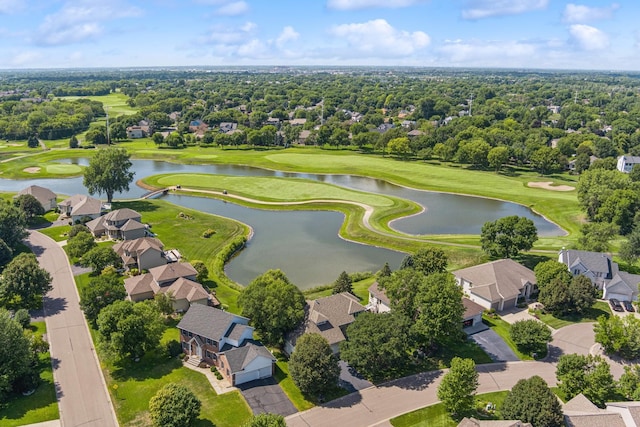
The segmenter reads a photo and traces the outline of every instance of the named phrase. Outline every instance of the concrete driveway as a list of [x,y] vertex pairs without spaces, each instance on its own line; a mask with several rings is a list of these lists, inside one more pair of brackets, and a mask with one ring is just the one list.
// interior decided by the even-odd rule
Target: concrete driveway
[[364,378],[359,376],[357,372],[353,371],[345,361],[340,360],[339,365],[341,369],[340,377],[339,378],[340,386],[346,389],[350,393],[364,389],[373,386],[373,384]]
[[297,410],[278,384],[272,377],[267,379],[256,380],[237,386],[252,410],[254,414],[267,413],[279,414],[283,416],[293,415]]
[[470,338],[476,342],[494,361],[498,362],[500,361],[505,362],[518,361],[520,360],[511,349],[497,333],[490,329],[479,332],[470,336]]

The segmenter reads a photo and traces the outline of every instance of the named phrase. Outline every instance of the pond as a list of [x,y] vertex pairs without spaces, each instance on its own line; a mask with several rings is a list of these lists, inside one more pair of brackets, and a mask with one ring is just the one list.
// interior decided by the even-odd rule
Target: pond
[[[343,215],[335,212],[299,211],[292,212],[251,209],[219,201],[188,196],[169,195],[166,199],[175,204],[236,219],[254,228],[255,236],[246,249],[229,263],[227,270],[229,277],[244,285],[269,268],[281,268],[301,289],[332,282],[341,271],[376,271],[387,261],[395,269],[404,255],[396,252],[340,240],[337,234],[343,220]],[[410,234],[479,234],[483,223],[509,215],[525,216],[533,220],[541,237],[564,235],[563,230],[527,208],[518,204],[483,198],[418,190],[397,186],[381,180],[347,175],[322,175],[273,171],[246,166],[226,165],[189,165],[147,160],[132,160],[136,180],[155,174],[168,173],[203,173],[244,176],[265,176],[290,177],[310,179],[358,190],[384,194],[412,200],[425,207],[424,213],[394,221],[391,226],[398,231]],[[4,191],[18,191],[30,185],[38,185],[49,188],[59,194],[86,193],[82,177],[63,179],[0,180],[0,188]],[[147,191],[133,184],[129,192],[114,195],[116,199],[141,197]],[[82,158],[60,161],[66,163],[86,165],[89,160]]]

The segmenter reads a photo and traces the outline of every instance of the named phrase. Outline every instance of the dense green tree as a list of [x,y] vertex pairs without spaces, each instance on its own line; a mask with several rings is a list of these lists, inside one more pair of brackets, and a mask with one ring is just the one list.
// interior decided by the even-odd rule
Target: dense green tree
[[598,209],[595,219],[602,222],[612,223],[619,227],[620,233],[624,235],[629,234],[633,228],[634,224],[634,218],[637,212],[640,211],[640,192],[637,187],[627,189],[615,189],[606,199]]
[[191,390],[181,385],[174,383],[168,383],[161,388],[149,401],[149,413],[152,421],[155,427],[187,427],[192,426],[200,414],[201,406],[201,402]]
[[387,261],[384,265],[383,268],[377,273],[377,277],[379,281],[381,278],[390,277],[392,273],[392,271]]
[[160,312],[165,315],[171,315],[174,311],[174,304],[176,300],[175,297],[171,291],[168,292],[158,293],[154,296],[154,301]]
[[11,249],[15,249],[28,234],[26,230],[26,226],[27,224],[24,212],[20,209],[7,203],[0,201],[0,237]]
[[583,394],[596,405],[603,407],[607,399],[610,398],[614,390],[615,383],[611,374],[609,364],[599,356],[571,354],[565,354],[560,357],[556,369],[556,376],[558,380],[560,389],[568,399],[575,397],[579,392]]
[[503,146],[499,146],[493,148],[488,152],[487,159],[489,166],[497,172],[499,172],[503,166],[509,159],[509,151],[508,147]]
[[571,304],[571,297],[569,291],[569,285],[559,279],[554,279],[552,282],[540,290],[539,297],[539,302],[543,304],[546,311],[558,316],[562,316],[569,313],[572,309]]
[[108,143],[106,131],[106,126],[95,126],[88,130],[85,135],[85,141],[90,144],[97,145],[103,145]]
[[99,273],[108,266],[112,266],[118,269],[122,267],[122,259],[111,247],[103,246],[96,246],[81,256],[81,265],[92,268],[94,273]]
[[605,252],[609,250],[609,241],[613,239],[618,233],[619,227],[615,224],[603,222],[593,222],[589,223],[586,223],[581,226],[581,233],[578,239],[578,246],[583,250],[597,252]]
[[475,395],[479,384],[478,379],[479,375],[475,368],[475,362],[471,359],[463,359],[458,357],[454,357],[451,362],[451,366],[448,372],[443,377],[437,391],[437,396],[441,400],[447,411],[456,416],[460,416],[469,413],[473,408],[475,400]]
[[397,137],[399,138],[394,138],[389,141],[387,145],[387,150],[388,148],[390,154],[398,157],[405,158],[409,157],[412,153],[409,142],[409,138],[405,137]]
[[315,333],[303,334],[297,341],[294,352],[292,354],[289,361],[289,368],[292,379],[296,386],[301,390],[303,394],[316,397],[321,396],[330,391],[337,386],[340,373],[340,368],[338,364],[338,360],[334,354],[327,340],[321,335]]
[[134,173],[130,171],[133,163],[129,160],[130,156],[124,148],[105,148],[97,151],[94,155],[84,173],[84,178],[83,183],[90,195],[105,193],[107,197],[107,202],[111,203],[115,192],[129,191],[129,184],[133,181]]
[[342,359],[364,376],[373,379],[379,379],[392,377],[394,373],[407,363],[410,340],[409,330],[410,326],[409,320],[399,312],[393,310],[391,313],[380,315],[368,312],[364,312],[358,315],[355,320],[347,329],[346,333],[348,340],[340,343],[340,355]]
[[68,239],[70,239],[74,237],[81,232],[91,233],[90,232],[90,231],[86,225],[84,224],[76,224],[72,226],[67,234]]
[[196,280],[197,281],[201,283],[208,279],[209,273],[208,269],[204,263],[204,262],[197,260],[191,263],[195,270],[197,271]]
[[136,359],[142,357],[146,352],[157,348],[164,329],[164,325],[160,314],[155,304],[151,301],[136,303],[129,301],[116,301],[100,310],[97,320],[100,344],[113,358],[118,359],[129,357]]
[[543,379],[538,376],[534,376],[528,379],[523,379],[519,380],[506,397],[501,408],[501,412],[504,419],[519,420],[523,422],[530,423],[536,427],[559,427],[564,425],[562,408],[558,399],[551,390]]
[[41,307],[42,303],[42,298],[48,291],[52,289],[51,284],[52,279],[49,273],[40,267],[35,256],[31,253],[22,253],[18,255],[6,266],[0,279],[0,303],[6,307],[13,308],[17,308],[36,309]]
[[591,308],[595,302],[596,298],[596,290],[589,278],[583,275],[573,276],[568,289],[572,307],[572,311],[578,314],[581,314]]
[[76,136],[74,135],[72,135],[69,141],[69,148],[74,149],[79,147],[79,142]]
[[13,316],[13,319],[19,323],[23,328],[24,329],[28,328],[31,322],[31,317],[27,309],[22,308],[17,310],[16,310]]
[[386,294],[390,301],[391,305],[393,311],[398,311],[411,319],[415,319],[416,313],[416,297],[424,281],[424,275],[417,273],[411,268],[403,268],[394,272],[388,277],[379,277],[379,286],[384,289]]
[[14,201],[14,205],[24,212],[26,218],[32,218],[36,216],[43,215],[45,212],[45,210],[41,203],[32,195],[28,194],[22,194],[17,197]]
[[38,148],[40,144],[40,143],[37,136],[34,135],[30,135],[27,141],[28,148]]
[[425,275],[429,275],[435,273],[441,273],[446,272],[448,262],[448,258],[444,251],[441,249],[433,247],[423,247],[415,251],[417,252],[410,256],[410,266]]
[[122,300],[126,297],[126,292],[121,280],[116,275],[101,275],[91,279],[88,286],[81,288],[80,293],[80,306],[84,312],[87,319],[96,327],[96,321],[101,310],[105,307],[117,301]]
[[248,421],[242,427],[286,427],[286,423],[284,417],[281,415],[269,413],[260,413],[262,414],[255,415]]
[[518,255],[520,251],[532,249],[534,242],[538,239],[537,230],[532,220],[525,217],[519,217],[514,215],[501,218],[495,221],[485,223],[482,228],[481,235],[481,241],[482,249],[490,256],[496,258],[512,258]]
[[335,294],[345,292],[353,293],[352,281],[348,274],[344,270],[336,280],[333,285],[333,293]]
[[38,373],[35,367],[33,354],[29,340],[23,331],[22,327],[16,320],[12,319],[8,311],[4,309],[0,308],[0,401],[4,401],[8,394],[12,392],[19,392],[28,390],[34,387],[33,380],[38,380]]
[[571,281],[572,277],[566,265],[556,260],[549,260],[537,264],[534,268],[534,272],[536,277],[537,285],[539,289],[544,289],[545,287],[556,279],[560,280],[562,282],[567,284]]
[[80,257],[97,247],[94,237],[90,232],[86,231],[82,231],[77,233],[74,237],[68,239],[66,248],[69,255],[73,257]]
[[518,349],[527,354],[546,352],[546,345],[551,341],[552,337],[551,330],[544,324],[532,319],[527,320],[523,320],[513,323],[510,328],[510,336],[512,340],[518,348]]
[[590,155],[586,153],[581,153],[576,156],[575,161],[575,166],[574,171],[578,174],[580,174],[589,169],[591,162]]
[[462,163],[468,163],[477,168],[485,168],[488,164],[488,155],[491,147],[487,142],[480,138],[474,138],[472,140],[460,145],[457,155],[458,157],[458,161]]
[[592,167],[581,175],[576,187],[578,200],[585,211],[589,219],[594,220],[600,208],[616,189],[628,189],[630,184],[628,176],[616,170],[610,170]]
[[13,257],[13,251],[1,238],[0,241],[0,271],[1,273],[3,267],[8,263],[10,262]]
[[[242,310],[243,315],[250,318],[253,324],[260,333],[264,341],[270,344],[277,344],[283,341],[285,333],[294,329],[304,318],[305,299],[299,288],[290,282],[283,272],[279,270],[270,270],[256,278],[243,290],[238,298],[238,303]],[[280,307],[274,311],[273,307]]]
[[594,327],[595,335],[595,341],[601,345],[608,354],[616,354],[626,359],[631,360],[637,359],[640,355],[640,320],[632,315],[622,317],[612,316],[608,318],[604,316],[600,316]]
[[[633,231],[628,235],[626,240],[621,243],[619,253],[621,258],[627,263],[632,264],[636,262],[640,256],[640,226],[636,225]],[[640,170],[640,168],[636,169]],[[0,263],[1,266],[1,260]]]
[[618,388],[622,394],[627,399],[635,401],[640,401],[640,365],[635,364],[632,366],[624,366],[624,372],[621,376],[618,382]]
[[542,175],[547,175],[554,172],[559,171],[565,166],[566,160],[563,160],[560,152],[556,149],[544,146],[538,149],[531,156],[531,164],[532,168]]

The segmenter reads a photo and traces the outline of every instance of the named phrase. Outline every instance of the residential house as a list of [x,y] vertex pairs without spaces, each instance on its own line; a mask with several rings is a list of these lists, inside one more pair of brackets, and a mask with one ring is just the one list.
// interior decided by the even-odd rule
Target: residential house
[[190,122],[189,127],[189,132],[193,133],[196,137],[203,137],[205,133],[209,130],[209,125],[200,120],[194,120]]
[[563,248],[559,254],[558,261],[566,265],[572,276],[583,275],[589,278],[594,285],[599,289],[603,290],[603,298],[607,299],[612,298],[628,301],[636,300],[638,296],[638,286],[640,283],[640,275],[631,274],[623,271],[619,271],[619,267],[617,263],[613,261],[610,255],[604,253],[596,252],[573,250],[567,250]]
[[131,209],[126,208],[112,211],[104,215],[86,223],[86,225],[95,237],[100,237],[105,235],[112,239],[132,240],[144,237],[147,232],[147,227],[141,223],[141,215],[137,212]]
[[137,125],[133,126],[130,126],[126,128],[126,135],[128,139],[138,139],[147,136],[145,132],[143,131],[142,127],[141,127]]
[[307,141],[311,134],[311,131],[307,130],[302,130],[299,135],[298,139],[298,143],[302,145],[305,145]]
[[[576,160],[574,157],[572,160],[568,162],[567,166],[570,171],[575,171],[576,165]],[[589,157],[590,161],[590,165],[594,163],[597,159],[598,161],[598,157],[592,155]]]
[[59,203],[58,206],[59,211],[64,215],[70,218],[73,223],[77,223],[86,219],[94,219],[98,217],[103,213],[104,207],[100,200],[89,196],[77,194]]
[[405,120],[401,122],[401,127],[402,127],[406,129],[411,129],[415,127],[417,123],[416,121],[410,120]]
[[423,131],[416,129],[415,129],[408,132],[407,135],[409,138],[413,138],[421,136],[425,134]]
[[463,314],[463,328],[472,327],[482,323],[482,314],[486,308],[468,298],[464,297],[463,296],[462,301],[465,310]]
[[289,124],[292,126],[303,126],[306,124],[307,120],[306,118],[298,118],[290,120]]
[[392,123],[384,123],[380,125],[375,129],[373,130],[379,133],[384,133],[391,129],[395,128],[395,125]]
[[457,426],[458,427],[532,427],[531,423],[524,423],[518,420],[479,420],[475,418],[466,418],[465,416]]
[[249,319],[211,307],[196,305],[192,305],[177,326],[180,332],[180,341],[184,352],[191,357],[217,367],[218,371],[234,386],[255,380],[271,377],[274,373],[276,358],[261,344],[253,339],[253,328],[248,325]]
[[[636,416],[635,421],[629,410],[630,405],[636,408],[640,408],[640,402],[624,402],[619,406],[614,406],[618,404],[608,404],[606,409],[599,408],[590,401],[582,394],[579,394],[563,405],[563,410],[565,425],[569,427],[592,427],[596,426],[617,427],[624,427],[639,426],[637,409],[633,411]],[[621,412],[627,412],[627,421]],[[609,405],[612,405],[612,410],[609,409]],[[625,410],[622,409],[626,406]]]
[[617,170],[624,173],[630,173],[634,167],[640,163],[640,156],[635,156],[623,155],[618,158],[617,165]]
[[173,307],[176,312],[184,312],[191,306],[195,304],[206,305],[219,305],[218,301],[199,283],[195,282],[196,271],[189,263],[172,263],[149,269],[149,273],[136,276],[125,279],[124,284],[128,300],[135,301],[140,301],[153,298],[158,293],[170,293],[174,298]]
[[510,259],[503,259],[455,271],[453,273],[459,286],[461,286],[465,295],[474,302],[487,309],[493,309],[500,311],[515,307],[520,297],[528,298],[536,286],[536,279],[533,271]]
[[221,122],[219,125],[220,132],[227,133],[231,132],[237,129],[238,125],[238,123],[232,122]]
[[368,289],[369,296],[367,305],[366,309],[375,313],[385,313],[391,311],[391,306],[389,298],[388,298],[384,289],[380,288],[378,283],[376,280]]
[[45,211],[55,210],[57,206],[57,195],[49,189],[35,185],[32,185],[20,191],[16,197],[22,195],[27,194],[33,196],[43,207]]
[[270,117],[263,123],[266,125],[272,125],[278,127],[279,127],[280,123],[280,119],[278,118]]
[[136,268],[141,271],[164,265],[169,263],[164,251],[162,242],[156,238],[148,237],[143,237],[131,240],[127,240],[117,243],[113,246],[113,250],[122,258],[124,267],[129,269]]
[[339,353],[339,343],[346,339],[346,329],[355,319],[358,314],[367,309],[359,303],[359,299],[350,293],[344,292],[326,297],[311,301],[307,301],[305,308],[305,319],[300,326],[286,336],[284,350],[289,356],[294,351],[297,339],[306,333],[317,333],[326,338],[335,354]]

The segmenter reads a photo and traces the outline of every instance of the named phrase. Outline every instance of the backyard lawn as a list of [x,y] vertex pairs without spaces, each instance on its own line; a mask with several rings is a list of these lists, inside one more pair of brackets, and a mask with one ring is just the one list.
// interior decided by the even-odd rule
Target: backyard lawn
[[604,316],[608,318],[611,314],[611,311],[608,303],[604,301],[596,301],[593,306],[582,315],[573,315],[562,317],[556,317],[549,313],[536,313],[539,319],[549,326],[554,329],[559,329],[566,326],[577,323],[581,323],[596,322],[599,316]]

